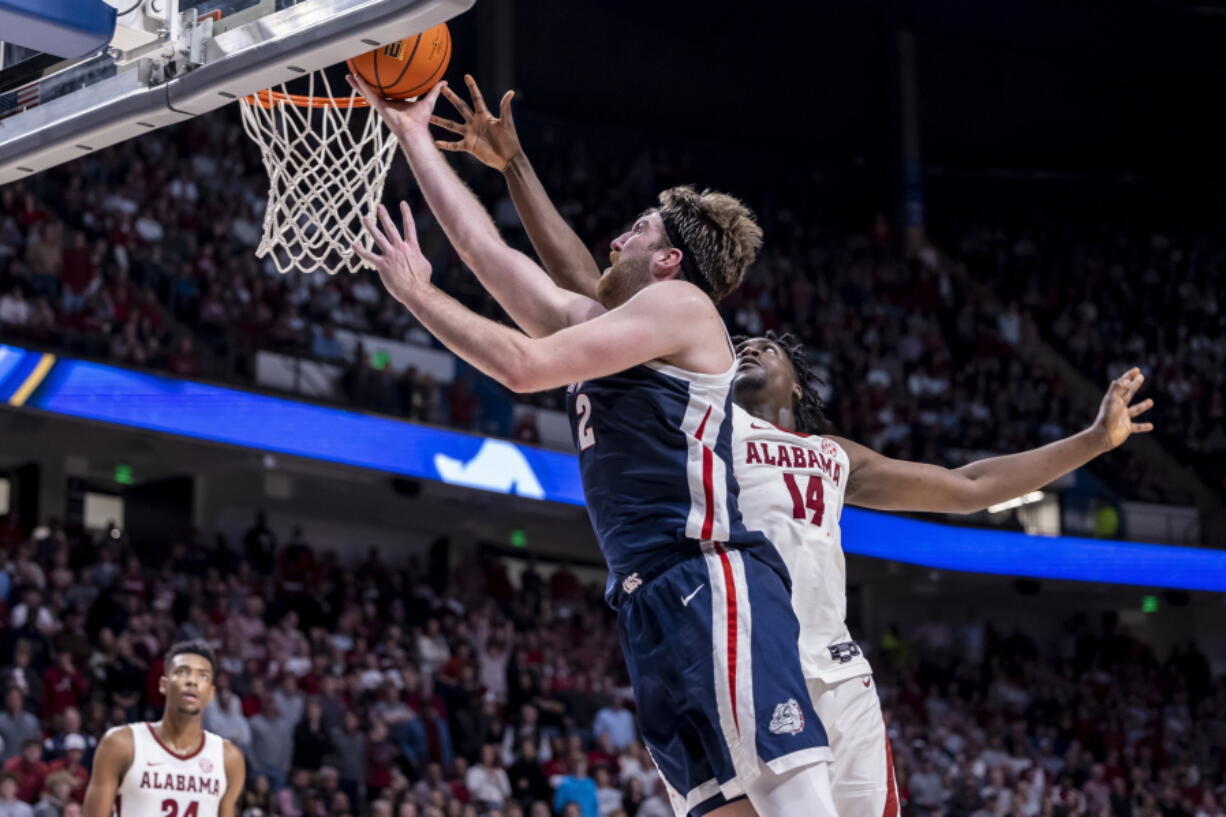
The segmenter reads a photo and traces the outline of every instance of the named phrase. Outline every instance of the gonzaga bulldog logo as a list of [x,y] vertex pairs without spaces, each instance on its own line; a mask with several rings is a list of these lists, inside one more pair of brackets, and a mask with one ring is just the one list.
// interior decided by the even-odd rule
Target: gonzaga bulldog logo
[[769,725],[769,731],[774,734],[800,734],[804,729],[805,723],[804,714],[794,698],[776,706]]

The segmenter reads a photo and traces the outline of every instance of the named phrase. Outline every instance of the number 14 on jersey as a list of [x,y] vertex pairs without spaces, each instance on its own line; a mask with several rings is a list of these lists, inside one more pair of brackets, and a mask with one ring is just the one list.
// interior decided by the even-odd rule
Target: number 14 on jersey
[[[823,524],[825,506],[824,499],[824,481],[820,476],[788,473],[784,473],[782,476],[793,503],[793,519],[805,519],[812,512],[810,521],[815,527]],[[804,483],[803,489],[800,483]]]

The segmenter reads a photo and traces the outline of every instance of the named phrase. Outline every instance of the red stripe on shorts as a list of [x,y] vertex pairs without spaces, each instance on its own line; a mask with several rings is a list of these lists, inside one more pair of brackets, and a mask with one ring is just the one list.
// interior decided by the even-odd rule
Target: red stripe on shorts
[[726,613],[728,680],[733,720],[739,736],[740,732],[737,712],[737,687],[736,680],[738,651],[737,628],[737,604],[735,580],[730,560],[726,552],[720,543],[713,543],[716,551],[720,558],[724,577],[726,601]]
[[896,785],[896,781],[890,740],[887,733],[885,741],[887,788],[887,796],[883,812],[883,817],[899,817],[900,813]]

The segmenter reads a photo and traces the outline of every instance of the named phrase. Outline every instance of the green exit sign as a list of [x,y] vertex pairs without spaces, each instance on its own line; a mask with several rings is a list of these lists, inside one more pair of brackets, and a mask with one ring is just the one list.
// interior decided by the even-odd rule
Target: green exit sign
[[509,542],[512,547],[521,548],[525,548],[527,545],[527,541],[526,532],[522,529],[513,529],[510,533]]
[[1145,595],[1141,601],[1141,611],[1144,613],[1156,613],[1159,609],[1158,597],[1154,595]]
[[133,471],[132,466],[125,464],[120,464],[115,467],[113,478],[116,483],[127,485],[133,484]]

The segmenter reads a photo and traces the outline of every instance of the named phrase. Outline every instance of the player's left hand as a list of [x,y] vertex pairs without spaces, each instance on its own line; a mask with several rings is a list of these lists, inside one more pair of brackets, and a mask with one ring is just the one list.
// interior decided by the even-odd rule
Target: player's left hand
[[515,91],[507,91],[502,98],[497,118],[489,111],[477,83],[471,75],[466,74],[464,78],[470,92],[472,107],[447,87],[441,91],[461,116],[462,123],[432,115],[429,122],[462,137],[457,141],[436,140],[435,145],[442,150],[467,152],[489,167],[504,172],[513,159],[522,152],[512,115],[511,104]]
[[422,252],[419,244],[414,222],[408,204],[402,200],[400,207],[404,230],[403,237],[392,220],[388,211],[381,203],[378,208],[378,222],[372,217],[363,218],[363,223],[374,240],[378,253],[368,250],[359,243],[354,244],[353,251],[370,266],[376,269],[390,294],[402,301],[429,285],[432,271],[431,265]]
[[1149,422],[1134,422],[1135,418],[1153,406],[1153,400],[1148,398],[1134,405],[1130,405],[1137,391],[1143,386],[1145,378],[1139,368],[1134,367],[1112,382],[1103,398],[1096,420],[1090,429],[1100,435],[1106,451],[1117,447],[1127,440],[1131,434],[1153,431],[1153,424]]
[[428,133],[428,126],[439,96],[446,86],[446,81],[440,81],[423,96],[414,101],[406,101],[387,99],[372,87],[358,74],[347,74],[346,79],[366,99],[372,110],[382,117],[390,130],[399,137],[416,130]]

